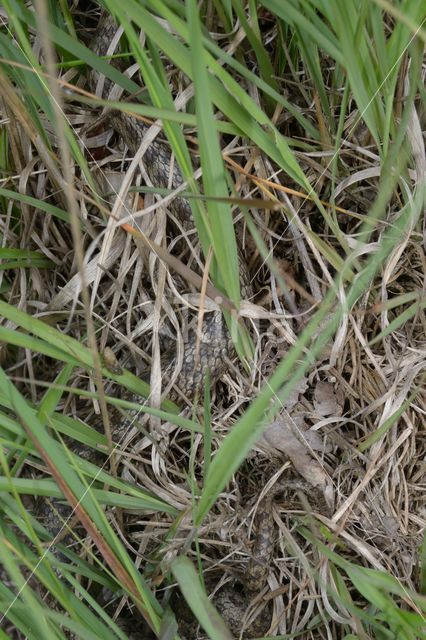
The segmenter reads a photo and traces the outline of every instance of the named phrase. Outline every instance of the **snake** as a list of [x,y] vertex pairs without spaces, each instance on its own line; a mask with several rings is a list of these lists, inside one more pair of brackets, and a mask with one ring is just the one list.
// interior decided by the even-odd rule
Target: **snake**
[[[175,384],[187,398],[193,398],[196,391],[202,388],[208,370],[212,384],[225,372],[227,360],[231,358],[234,352],[234,345],[224,320],[223,313],[219,310],[205,315],[201,331],[189,328],[187,337],[184,343],[182,365]],[[176,190],[185,183],[178,164],[172,161],[169,147],[160,140],[154,139],[146,149],[143,160],[146,171],[154,187]],[[136,154],[150,127],[140,119],[120,110],[112,110],[108,112],[109,123],[132,154]],[[118,26],[107,12],[103,10],[95,34],[90,46],[93,52],[100,56],[106,56]],[[169,212],[174,215],[185,231],[193,228],[192,210],[188,199],[183,197],[175,197],[168,205]],[[250,299],[253,294],[247,265],[239,251],[240,290],[242,299]],[[89,75],[89,89],[95,93],[99,80],[99,73],[93,70]],[[174,370],[176,363],[174,353],[166,354],[163,359],[166,370]],[[112,83],[104,77],[103,82],[102,97],[107,98]]]
[[[201,332],[189,329],[183,348],[183,362],[175,384],[188,398],[193,398],[196,391],[204,386],[205,375],[209,372],[211,384],[220,378],[226,367],[227,359],[233,358],[234,346],[221,311],[210,312],[204,316]],[[262,504],[257,517],[259,528],[250,561],[243,594],[228,588],[224,589],[216,596],[215,604],[233,633],[238,633],[243,623],[244,614],[253,595],[259,591],[266,582],[266,577],[273,548],[273,524],[271,516],[271,507],[272,496],[268,497]],[[184,181],[178,165],[172,161],[169,147],[161,141],[154,139],[146,150],[143,159],[146,171],[153,185],[160,188],[176,189],[182,186]],[[142,120],[120,110],[113,110],[108,113],[108,121],[131,153],[136,154],[149,128]],[[101,15],[94,37],[89,47],[99,56],[106,56],[117,29],[116,23],[105,10]],[[193,226],[192,212],[188,199],[181,197],[176,197],[168,204],[168,208],[186,231]],[[250,299],[253,294],[247,265],[239,251],[239,268],[241,295],[243,299]],[[245,637],[255,637],[267,630],[269,625],[265,615],[250,624],[245,633]],[[89,89],[95,93],[99,80],[99,74],[93,70],[89,75]],[[166,354],[163,360],[168,370],[175,370],[176,356]],[[111,87],[110,81],[103,77],[102,97],[106,97]]]
[[[263,636],[269,628],[271,620],[271,607],[269,602],[254,620],[248,621],[247,614],[253,601],[266,585],[275,543],[274,521],[272,515],[272,502],[279,490],[288,490],[289,482],[272,492],[260,502],[256,518],[256,534],[245,576],[239,582],[243,589],[226,586],[215,595],[213,602],[235,636],[249,638]],[[227,368],[227,362],[235,355],[234,346],[221,310],[204,314],[201,332],[190,328],[184,341],[182,366],[174,383],[188,399],[194,398],[195,392],[203,386],[208,371],[210,378],[210,384],[214,385]],[[176,190],[184,184],[184,179],[177,163],[173,161],[169,146],[163,141],[155,138],[147,148],[143,160],[146,172],[154,187]],[[131,153],[136,154],[150,126],[140,119],[121,110],[111,109],[107,111],[108,123]],[[99,56],[107,56],[118,27],[108,12],[102,10],[95,34],[89,45],[92,51]],[[191,206],[187,198],[178,195],[168,203],[168,209],[179,222],[185,231],[193,227]],[[96,93],[98,87],[102,86],[101,97],[107,99],[113,83],[105,77],[101,77],[98,71],[92,70],[88,75],[88,86],[91,93]],[[239,250],[240,291],[242,299],[250,299],[253,295],[247,263]],[[46,507],[44,520],[48,522],[47,528],[55,534],[59,528],[57,519]],[[167,370],[172,371],[176,368],[177,359],[173,349],[162,358]],[[122,421],[113,424],[113,434],[121,435],[128,426],[128,418],[121,417]],[[193,627],[189,636],[182,632],[182,637],[194,637]],[[88,452],[77,450],[79,454],[87,456]],[[61,512],[67,516],[66,509]]]

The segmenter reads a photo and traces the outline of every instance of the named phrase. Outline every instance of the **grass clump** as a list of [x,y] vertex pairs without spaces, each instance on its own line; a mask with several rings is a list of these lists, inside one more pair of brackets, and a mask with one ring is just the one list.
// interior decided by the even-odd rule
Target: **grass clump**
[[[332,2],[305,0],[246,2],[104,1],[102,6],[122,28],[121,46],[100,57],[90,50],[102,3],[6,0],[1,8],[0,249],[0,421],[1,637],[18,638],[233,637],[207,596],[227,583],[241,590],[263,497],[283,478],[301,478],[323,493],[329,510],[302,501],[303,511],[278,499],[271,503],[277,537],[264,600],[273,602],[270,638],[419,638],[425,636],[424,559],[424,352],[425,348],[424,223],[426,162],[423,137],[425,10],[417,0]],[[121,110],[151,124],[145,143],[159,135],[168,144],[184,178],[183,195],[191,202],[194,224],[189,231],[166,216],[172,190],[156,188],[110,129],[102,108]],[[175,389],[188,323],[200,321],[218,292],[237,350],[223,377],[187,399]],[[88,79],[93,70],[105,76],[109,95],[91,91]],[[164,373],[164,355],[172,348],[178,353],[172,379]],[[56,532],[46,521],[46,503],[62,523]],[[240,278],[244,264],[250,274],[252,295]],[[188,604],[199,624],[186,621]]]

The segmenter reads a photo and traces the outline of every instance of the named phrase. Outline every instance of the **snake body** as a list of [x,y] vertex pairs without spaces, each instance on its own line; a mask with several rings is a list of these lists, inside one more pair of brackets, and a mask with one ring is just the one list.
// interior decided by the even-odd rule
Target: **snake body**
[[[241,582],[242,590],[225,587],[214,598],[215,605],[226,621],[232,633],[239,637],[252,638],[265,635],[271,623],[271,603],[263,606],[263,611],[252,620],[247,618],[252,603],[265,586],[271,562],[275,539],[272,512],[272,501],[278,491],[272,491],[260,503],[256,519],[256,534],[247,571]],[[189,329],[184,344],[183,363],[175,383],[188,398],[192,398],[196,390],[203,386],[207,370],[213,385],[226,368],[226,362],[233,354],[234,347],[221,312],[215,311],[204,315],[201,332]],[[146,150],[143,161],[147,174],[155,187],[176,189],[183,184],[182,175],[176,163],[172,161],[168,146],[156,138]],[[136,154],[149,128],[144,122],[124,112],[113,110],[109,112],[109,122],[131,153]],[[92,50],[99,56],[106,56],[117,29],[116,24],[106,12],[101,16],[95,36],[90,45]],[[188,199],[178,196],[168,203],[168,208],[185,230],[193,227],[191,209]],[[106,97],[112,85],[105,77],[102,82],[98,73],[93,71],[89,75],[89,88],[94,93],[102,86],[101,97]],[[243,298],[250,298],[252,294],[247,265],[240,253],[241,294]],[[128,428],[128,420],[122,417],[113,424],[113,439],[120,440],[124,431]],[[166,370],[175,370],[177,360],[173,350],[165,354],[162,360]],[[49,528],[54,533],[63,525],[51,513],[51,507],[46,507],[46,518],[51,520]],[[87,449],[79,445],[79,455],[88,456]],[[190,639],[194,638],[194,628],[187,634],[181,633]],[[65,516],[64,505],[57,505]],[[289,489],[290,481],[285,488]]]
[[[190,327],[184,344],[183,361],[176,383],[177,387],[189,398],[193,397],[195,392],[203,386],[207,370],[213,383],[219,378],[226,368],[226,362],[233,354],[234,346],[221,311],[205,314],[200,333]],[[146,171],[154,187],[176,189],[182,186],[184,181],[177,163],[172,161],[169,147],[155,138],[145,151],[143,160]],[[109,122],[133,155],[138,151],[143,140],[149,130],[149,126],[137,118],[121,111],[114,110],[109,113]],[[91,47],[98,56],[106,56],[117,28],[111,17],[105,12],[101,17]],[[193,227],[192,211],[189,201],[182,197],[176,197],[168,204],[168,208],[186,231]],[[252,294],[250,279],[245,261],[240,253],[239,273],[242,298],[248,299]],[[163,359],[166,371],[174,370],[176,363],[174,353],[168,353]],[[93,71],[89,76],[89,87],[94,93],[99,85],[99,74]],[[105,78],[102,84],[102,96],[106,98],[112,83]]]
[[[203,385],[207,370],[213,385],[223,372],[226,366],[226,360],[232,356],[234,347],[221,312],[217,311],[205,315],[201,332],[197,337],[195,330],[189,330],[184,346],[183,363],[176,383],[180,390],[190,399],[196,389]],[[257,519],[258,529],[242,593],[230,588],[223,589],[215,598],[215,604],[233,633],[238,634],[245,625],[244,617],[253,598],[265,586],[273,549],[274,528],[271,512],[271,502],[273,498],[272,494],[261,503]],[[160,141],[154,140],[147,149],[143,158],[145,169],[153,185],[157,187],[175,189],[183,185],[183,178],[178,166],[171,158],[170,149]],[[126,113],[114,110],[109,114],[109,122],[133,155],[137,152],[149,128],[143,121]],[[107,55],[116,27],[114,22],[109,15],[105,14],[101,17],[91,49],[101,56]],[[177,197],[167,207],[177,219],[185,230],[193,226],[191,208],[187,198]],[[264,634],[270,626],[270,607],[268,606],[257,618],[246,626],[243,636],[249,638]],[[240,252],[240,262],[239,267],[242,298],[250,298],[252,293],[247,265]],[[91,73],[90,78],[90,89],[95,92],[99,80],[97,73]],[[165,358],[166,368],[174,369],[176,356],[172,353]],[[109,81],[104,81],[104,92],[109,91],[110,85]]]

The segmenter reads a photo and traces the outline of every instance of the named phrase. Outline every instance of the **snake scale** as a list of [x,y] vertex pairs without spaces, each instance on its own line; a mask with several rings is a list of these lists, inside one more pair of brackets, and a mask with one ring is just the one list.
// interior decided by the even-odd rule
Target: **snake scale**
[[[265,586],[274,547],[274,525],[272,515],[272,502],[278,491],[291,489],[289,482],[270,493],[259,505],[256,520],[256,534],[246,575],[241,580],[242,590],[225,587],[214,597],[214,603],[235,636],[249,638],[263,636],[271,625],[271,603],[267,604],[254,620],[248,620],[246,616],[252,602]],[[175,384],[189,399],[193,397],[195,391],[203,385],[205,376],[208,369],[213,384],[225,370],[227,359],[233,356],[233,344],[221,312],[217,311],[204,315],[201,334],[190,328],[184,343],[183,363]],[[164,142],[155,139],[146,150],[143,159],[145,169],[154,187],[176,189],[183,184],[182,175],[177,165],[172,160],[169,148]],[[108,114],[108,121],[132,154],[136,154],[150,126],[138,119],[119,110],[110,110]],[[110,46],[118,28],[107,12],[102,12],[95,35],[90,44],[91,49],[99,56],[111,55]],[[168,205],[169,210],[186,230],[193,227],[191,209],[188,199],[176,197]],[[107,100],[112,85],[109,80],[92,71],[88,78],[89,89]],[[242,299],[250,299],[252,293],[247,265],[240,253],[240,281]],[[127,425],[124,418],[113,426],[113,434],[118,441]],[[177,364],[175,354],[171,351],[163,360],[167,369],[173,370]],[[46,519],[51,521],[47,528],[56,533],[58,529],[57,521],[46,509]],[[195,627],[188,633],[182,633],[182,637],[194,637]],[[78,451],[81,455],[88,456],[87,452]]]

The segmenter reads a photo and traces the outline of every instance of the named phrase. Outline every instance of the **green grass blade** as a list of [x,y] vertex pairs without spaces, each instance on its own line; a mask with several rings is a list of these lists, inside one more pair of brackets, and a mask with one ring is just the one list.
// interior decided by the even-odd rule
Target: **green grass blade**
[[232,640],[233,637],[211,602],[203,590],[196,571],[189,559],[181,556],[172,562],[172,571],[186,600],[192,611],[203,628],[212,640]]
[[[204,191],[207,197],[212,196],[224,198],[229,195],[222,156],[216,131],[211,126],[214,119],[213,109],[209,95],[208,72],[204,62],[204,50],[202,44],[201,30],[197,8],[195,3],[191,1],[187,3],[188,23],[190,37],[189,44],[191,48],[192,74],[194,80],[196,112],[201,165],[203,170],[203,179]],[[213,200],[207,200],[207,205],[214,251],[222,280],[225,284],[227,293],[234,302],[238,304],[239,300],[239,277],[237,249],[231,209],[226,203]]]

